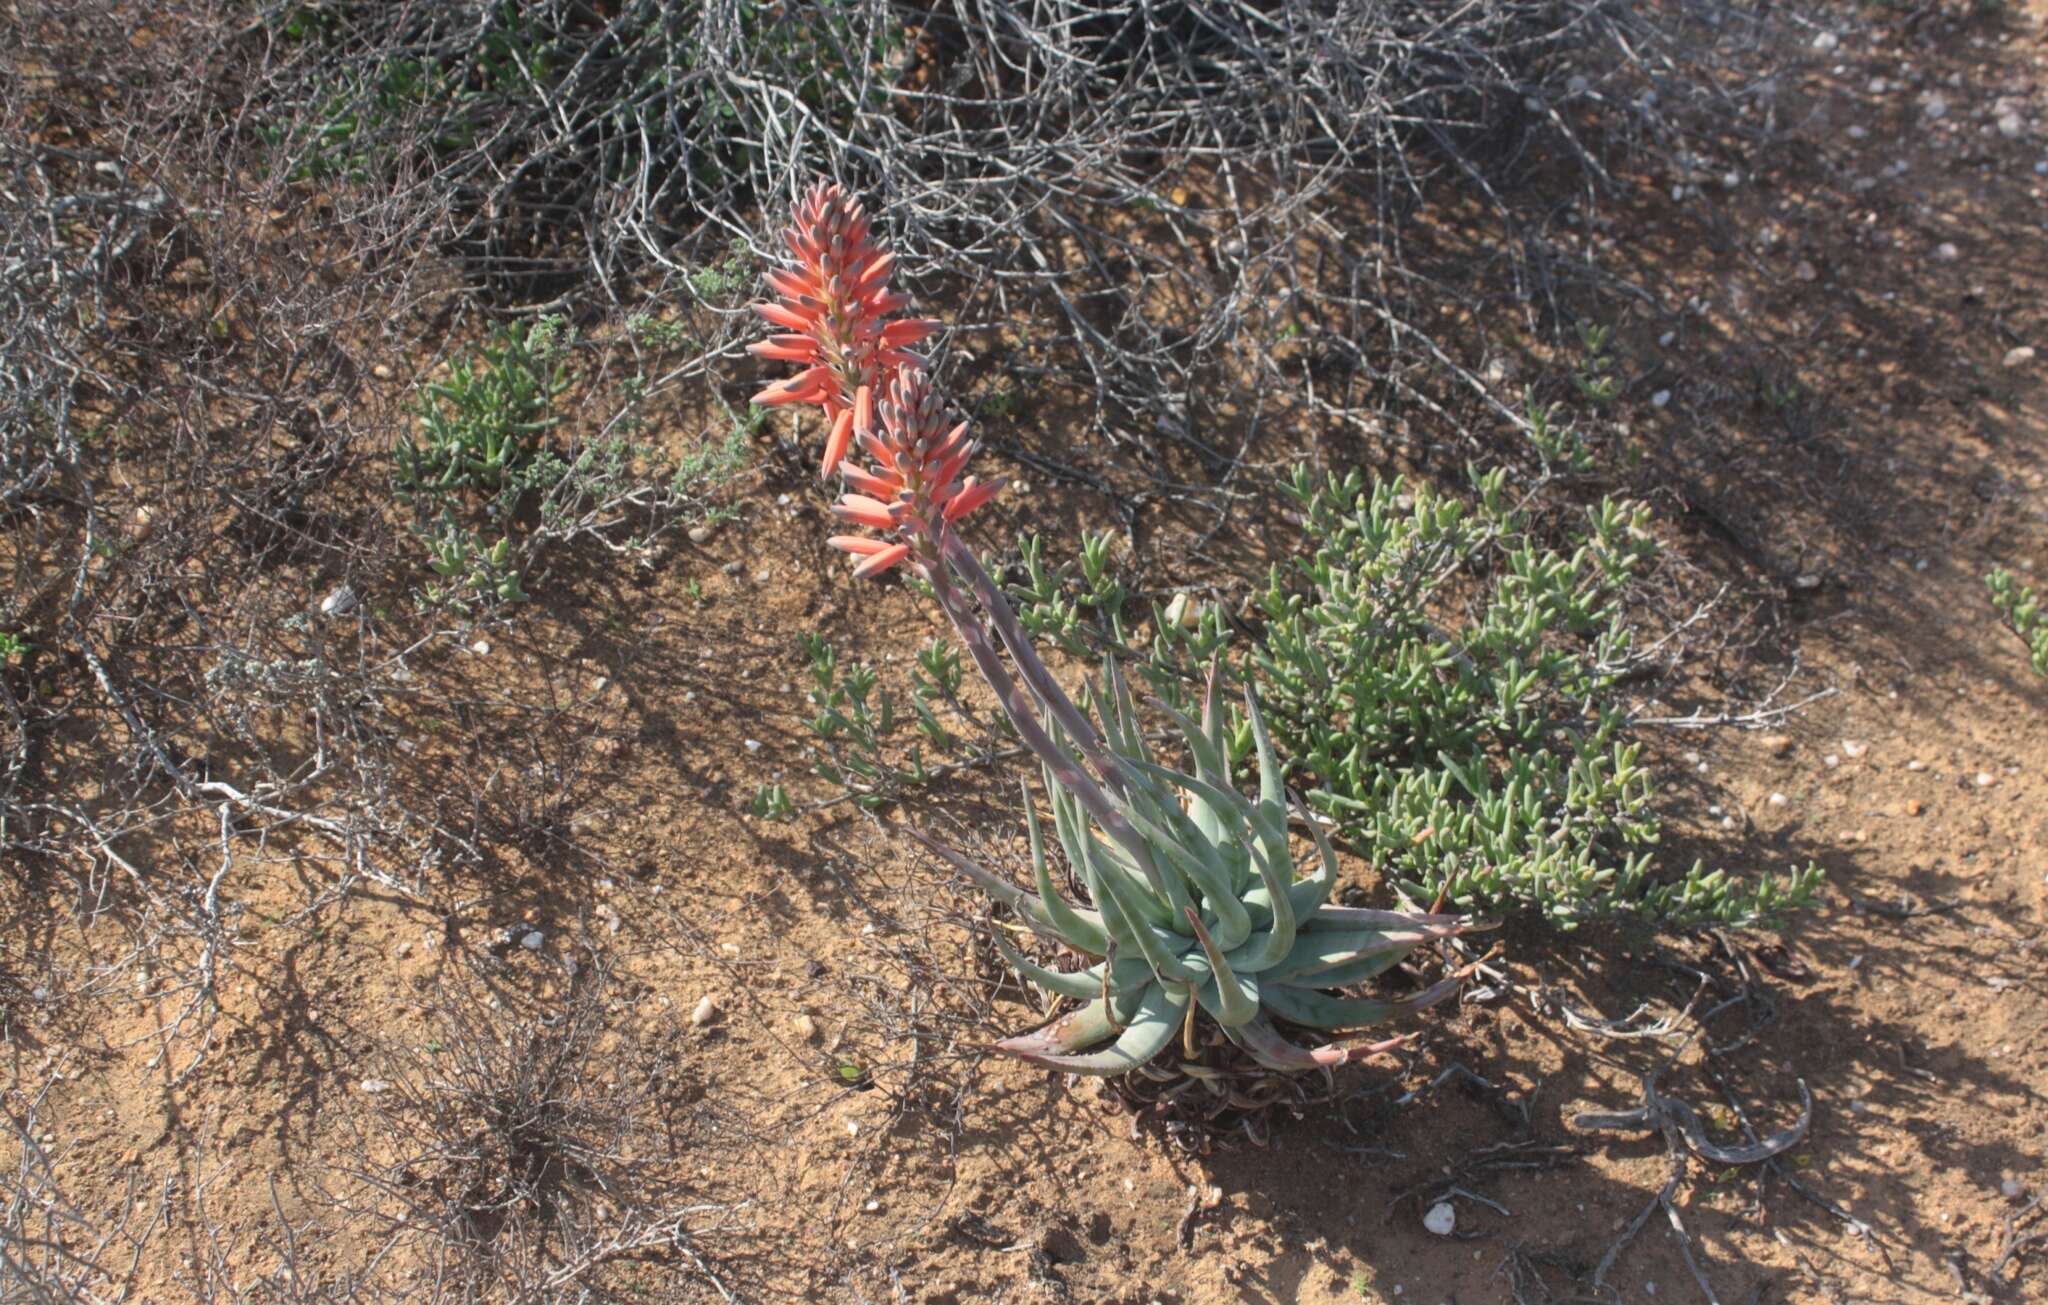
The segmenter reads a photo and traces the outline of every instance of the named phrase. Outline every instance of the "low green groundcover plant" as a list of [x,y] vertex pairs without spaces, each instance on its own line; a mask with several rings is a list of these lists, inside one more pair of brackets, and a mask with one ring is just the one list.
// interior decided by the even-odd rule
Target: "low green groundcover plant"
[[1403,481],[1314,475],[1303,469],[1286,483],[1304,516],[1305,544],[1291,567],[1275,567],[1261,603],[1263,623],[1248,654],[1280,750],[1313,806],[1339,823],[1347,841],[1413,898],[1470,911],[1532,911],[1561,926],[1623,913],[1670,924],[1759,923],[1810,900],[1821,879],[1817,866],[1743,879],[1696,864],[1681,876],[1661,875],[1652,854],[1661,834],[1653,781],[1629,732],[1616,686],[1633,664],[1633,637],[1620,598],[1653,548],[1644,511],[1606,500],[1589,511],[1583,534],[1568,553],[1539,546],[1506,498],[1506,472],[1475,473],[1471,502]]
[[1985,577],[1993,605],[2009,628],[2027,647],[2031,664],[2037,673],[2048,677],[2048,612],[2044,612],[2039,596],[2032,587],[2019,581],[2005,568],[1996,568]]

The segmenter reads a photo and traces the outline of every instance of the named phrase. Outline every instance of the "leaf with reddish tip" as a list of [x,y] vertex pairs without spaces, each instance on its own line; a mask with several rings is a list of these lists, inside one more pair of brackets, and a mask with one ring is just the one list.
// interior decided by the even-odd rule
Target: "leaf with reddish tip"
[[1070,1054],[1098,1044],[1110,1037],[1114,1030],[1105,1002],[1097,999],[1035,1030],[1006,1039],[996,1044],[997,1048],[1009,1054],[1036,1061],[1045,1057]]
[[[1081,1075],[1104,1076],[1127,1073],[1144,1065],[1170,1045],[1182,1025],[1188,999],[1186,993],[1153,982],[1148,987],[1133,1016],[1112,1047],[1087,1055],[1076,1055],[1054,1048],[1056,1043],[1074,1043],[1078,1031],[1061,1028],[1062,1020],[1040,1030],[997,1043],[997,1049],[1053,1070]],[[1092,1008],[1085,1008],[1064,1019],[1071,1020]]]
[[[1262,1066],[1284,1072],[1300,1072],[1317,1068],[1332,1068],[1345,1064],[1355,1053],[1343,1047],[1329,1044],[1313,1048],[1302,1048],[1287,1039],[1262,1015],[1243,1024],[1224,1028],[1224,1034]],[[1361,1048],[1357,1054],[1365,1054]]]

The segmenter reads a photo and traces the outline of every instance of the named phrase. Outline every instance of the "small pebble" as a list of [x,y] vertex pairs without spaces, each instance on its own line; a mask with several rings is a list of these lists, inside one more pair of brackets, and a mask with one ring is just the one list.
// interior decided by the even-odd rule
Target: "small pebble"
[[1817,52],[1825,54],[1835,51],[1839,45],[1839,38],[1835,33],[1823,30],[1815,35],[1811,43],[1812,48]]
[[713,998],[707,994],[699,1001],[690,1014],[689,1021],[693,1027],[703,1027],[711,1023],[717,1016],[717,1007]]
[[1829,753],[1823,756],[1823,763],[1826,768],[1833,768],[1839,766],[1840,762],[1840,757],[1834,753]]
[[1841,749],[1844,754],[1851,759],[1859,759],[1867,753],[1869,745],[1865,742],[1854,740],[1842,740]]
[[711,539],[714,533],[714,527],[706,522],[692,527],[687,531],[687,536],[691,543],[701,545]]
[[487,655],[491,650],[491,646],[488,641],[480,639],[470,644],[470,651],[477,655]]
[[357,606],[358,598],[351,586],[343,585],[328,594],[320,603],[320,613],[325,616],[345,615]]
[[1794,741],[1789,735],[1781,734],[1764,735],[1760,740],[1761,744],[1768,753],[1773,756],[1783,756],[1788,754],[1794,745]]
[[1456,1222],[1455,1208],[1448,1202],[1439,1202],[1426,1213],[1423,1220],[1424,1227],[1428,1232],[1441,1237],[1451,1235],[1455,1228]]
[[1996,124],[2000,134],[2007,139],[2017,139],[2025,133],[2025,121],[2019,114],[2009,112],[1999,116]]
[[1660,409],[1666,407],[1670,403],[1672,395],[1670,389],[1656,391],[1652,396],[1651,400],[1653,407]]
[[744,747],[751,754],[758,753],[764,746],[762,742],[758,740],[749,738],[744,741]]
[[1939,93],[1929,94],[1923,106],[1923,114],[1930,120],[1939,120],[1945,118],[1949,111],[1949,104],[1945,96]]
[[1989,772],[1979,772],[1975,778],[1976,785],[1981,788],[1987,788],[1993,786],[1997,781],[1995,776]]
[[818,1034],[818,1029],[815,1021],[810,1015],[801,1013],[792,1018],[791,1025],[793,1032],[806,1041],[815,1041]]
[[543,932],[536,930],[530,930],[524,934],[520,941],[523,948],[530,951],[538,951],[543,945],[545,940]]
[[2036,350],[2030,346],[2019,346],[2010,350],[2003,356],[2002,366],[2009,369],[2023,366],[2032,362],[2036,355]]
[[2023,1183],[2015,1179],[2007,1178],[2001,1184],[2001,1193],[2009,1199],[2021,1199],[2026,1193],[2026,1189]]
[[1767,799],[1769,805],[1776,807],[1782,807],[1788,805],[1790,798],[1781,792],[1773,792]]
[[1912,759],[1907,762],[1905,768],[1911,772],[1920,772],[1927,770],[1927,763],[1917,759]]
[[1952,242],[1943,242],[1935,248],[1934,255],[1938,261],[1947,262],[1954,262],[1959,258],[1960,252],[1957,246]]
[[391,1081],[371,1078],[363,1080],[360,1085],[360,1090],[366,1093],[375,1095],[389,1091],[394,1086]]

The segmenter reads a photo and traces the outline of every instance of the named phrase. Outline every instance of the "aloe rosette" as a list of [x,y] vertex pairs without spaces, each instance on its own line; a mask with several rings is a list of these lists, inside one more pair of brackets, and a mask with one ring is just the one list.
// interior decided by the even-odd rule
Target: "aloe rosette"
[[1334,851],[1311,821],[1317,855],[1312,873],[1296,875],[1288,832],[1288,806],[1278,763],[1253,696],[1244,700],[1258,753],[1259,789],[1256,799],[1238,794],[1230,781],[1217,681],[1213,676],[1200,723],[1164,705],[1194,762],[1192,773],[1153,762],[1127,687],[1112,661],[1105,668],[1102,694],[1108,745],[1124,771],[1120,808],[1146,849],[1140,856],[1104,833],[1050,766],[1045,777],[1058,844],[1087,891],[1092,908],[1068,903],[1054,884],[1041,823],[1027,793],[1025,806],[1036,892],[1019,889],[958,853],[933,844],[940,855],[1047,938],[1096,963],[1068,973],[1035,963],[997,934],[996,945],[1013,970],[1043,990],[1084,1004],[1039,1029],[998,1043],[999,1050],[1069,1073],[1111,1075],[1139,1069],[1178,1042],[1189,1061],[1198,1057],[1195,1015],[1198,1009],[1256,1064],[1288,1072],[1338,1065],[1404,1041],[1301,1047],[1280,1032],[1279,1023],[1331,1033],[1359,1030],[1432,1005],[1456,992],[1462,974],[1453,974],[1417,994],[1395,999],[1348,996],[1332,991],[1372,980],[1430,940],[1453,937],[1469,926],[1463,917],[1345,908],[1329,903],[1338,876]]
[[795,379],[769,386],[760,400],[820,406],[829,422],[825,463],[847,484],[834,513],[873,534],[835,536],[830,543],[857,556],[857,578],[903,568],[925,581],[1024,744],[1041,762],[1057,841],[1087,900],[1069,903],[1055,887],[1042,823],[1027,793],[1026,814],[1035,883],[1028,891],[930,839],[927,845],[1043,937],[1095,963],[1071,972],[1037,963],[998,935],[1002,955],[1030,983],[1083,1004],[1039,1029],[998,1042],[1000,1050],[1072,1074],[1116,1075],[1144,1067],[1180,1040],[1185,1059],[1197,1060],[1197,1011],[1260,1067],[1287,1072],[1329,1067],[1402,1042],[1296,1044],[1282,1027],[1346,1034],[1428,1006],[1455,993],[1463,971],[1407,998],[1384,1000],[1341,993],[1392,968],[1419,946],[1473,927],[1463,916],[1353,909],[1330,904],[1338,873],[1334,853],[1313,821],[1314,868],[1297,874],[1288,833],[1289,798],[1255,698],[1246,691],[1260,780],[1256,800],[1238,793],[1229,773],[1218,672],[1212,674],[1200,722],[1159,704],[1181,733],[1193,768],[1162,766],[1150,753],[1129,688],[1112,660],[1095,697],[1100,724],[1072,701],[1042,661],[996,585],[953,527],[1001,488],[964,473],[977,448],[965,422],[953,422],[920,359],[902,348],[933,328],[925,319],[883,320],[908,300],[876,289],[895,260],[876,243],[869,219],[834,186],[819,186],[800,201],[785,240],[800,264],[768,275],[780,298],[757,309],[770,323],[803,333],[776,337],[755,353],[804,365]]

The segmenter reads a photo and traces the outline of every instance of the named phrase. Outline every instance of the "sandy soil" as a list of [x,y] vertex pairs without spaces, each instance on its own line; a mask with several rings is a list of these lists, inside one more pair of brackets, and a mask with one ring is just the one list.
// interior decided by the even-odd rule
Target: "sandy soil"
[[[1633,1220],[1652,1213],[1601,1276],[1626,1301],[2041,1299],[2042,1250],[1993,1271],[2015,1215],[2048,1185],[2048,729],[2048,692],[1984,602],[1982,572],[2048,561],[2045,408],[2048,338],[2041,13],[1846,28],[1839,49],[1800,49],[1777,108],[1793,142],[1674,202],[1671,177],[1643,176],[1610,215],[1619,258],[1687,322],[1668,345],[1657,326],[1625,323],[1626,405],[1640,437],[1686,471],[1659,506],[1680,552],[1764,597],[1780,657],[1735,678],[1818,698],[1787,718],[1651,734],[1687,852],[1741,868],[1818,860],[1830,875],[1822,903],[1782,937],[1507,930],[1503,966],[1518,985],[1433,1019],[1418,1050],[1342,1076],[1338,1103],[1195,1155],[1139,1128],[1102,1091],[983,1055],[989,1036],[1037,1017],[970,928],[978,909],[878,820],[842,805],[771,823],[744,814],[758,784],[781,777],[807,799],[801,630],[825,630],[850,657],[902,657],[939,627],[901,588],[855,587],[825,550],[822,499],[791,470],[750,513],[655,572],[620,568],[557,584],[514,624],[421,665],[441,707],[395,718],[420,739],[411,786],[478,850],[422,890],[366,884],[312,915],[294,914],[323,890],[290,831],[234,872],[244,915],[204,1041],[161,1039],[186,994],[134,986],[27,1004],[8,1018],[9,1100],[35,1110],[74,1198],[104,1221],[166,1219],[132,1270],[132,1300],[283,1299],[363,1273],[365,1297],[423,1295],[435,1273],[390,1211],[446,1209],[469,1135],[429,1137],[435,1083],[507,1084],[546,1049],[492,1040],[528,1014],[590,1018],[589,1058],[548,1086],[644,1185],[677,1192],[694,1234],[620,1251],[621,1279],[686,1299],[973,1301],[1547,1301],[1583,1288]],[[1690,1248],[1653,1204],[1673,1168],[1662,1136],[1575,1128],[1578,1113],[1627,1110],[1651,1069],[1725,1143],[1791,1126],[1811,1092],[1811,1128],[1775,1167],[1685,1161],[1671,1190]],[[35,901],[14,901],[29,929],[17,969],[84,974],[138,941]],[[972,778],[911,812],[1014,854],[1007,789]],[[1571,1025],[1565,1009],[1645,1025],[1694,1003],[1707,1040],[1613,1036]],[[1045,486],[1004,506],[1011,525],[1090,519],[1087,493]],[[558,776],[548,808],[477,816],[501,776]],[[1739,713],[1703,674],[1643,714]],[[1742,397],[1760,367],[1798,387],[1779,407]],[[1454,1187],[1455,1235],[1426,1233],[1422,1213]]]

